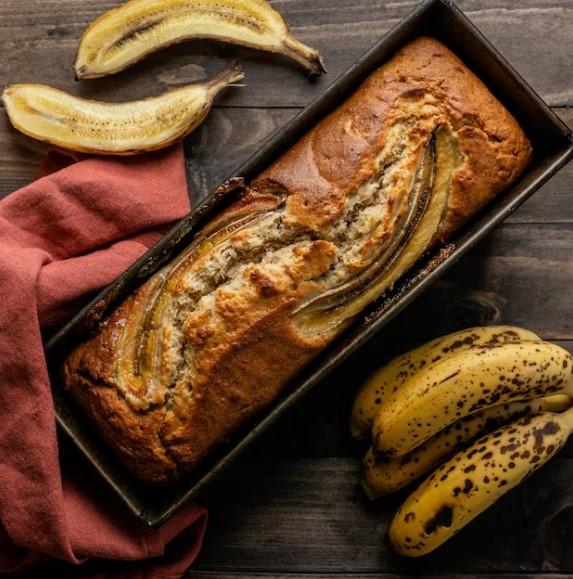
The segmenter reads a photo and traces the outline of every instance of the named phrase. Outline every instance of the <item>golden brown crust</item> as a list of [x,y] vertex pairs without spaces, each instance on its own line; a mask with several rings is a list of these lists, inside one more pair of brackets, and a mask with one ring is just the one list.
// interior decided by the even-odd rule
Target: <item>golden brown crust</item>
[[364,302],[356,299],[357,291],[368,302],[387,289],[429,246],[446,238],[514,180],[527,164],[531,153],[527,139],[513,118],[462,63],[441,44],[425,37],[410,44],[370,77],[354,95],[253,182],[242,200],[211,224],[186,254],[157,274],[113,313],[95,337],[76,348],[64,363],[64,383],[133,472],[147,483],[165,483],[196,467],[237,428],[272,401],[295,374],[344,329]]
[[371,164],[392,126],[401,115],[401,101],[417,96],[431,95],[442,104],[444,117],[436,122],[449,122],[456,133],[465,162],[455,174],[448,210],[448,219],[444,222],[436,239],[444,239],[492,199],[521,173],[530,160],[531,150],[528,140],[515,120],[474,74],[450,51],[441,43],[431,38],[420,38],[403,48],[387,63],[368,78],[359,90],[331,115],[316,126],[294,147],[262,174],[252,185],[263,187],[264,181],[278,184],[289,192],[291,208],[314,227],[319,228],[339,215],[348,193],[356,189],[372,169]]
[[[218,446],[225,442],[231,431],[237,428],[247,419],[274,399],[287,381],[325,345],[319,341],[304,340],[293,330],[289,312],[293,305],[284,304],[282,308],[272,312],[249,327],[223,350],[212,354],[204,363],[204,372],[193,386],[194,396],[190,398],[175,393],[171,395],[169,417],[165,406],[154,407],[144,412],[138,412],[129,405],[113,385],[113,373],[106,375],[102,362],[114,352],[107,349],[106,328],[99,335],[102,339],[87,342],[77,348],[67,360],[64,369],[64,380],[86,413],[91,417],[103,438],[112,446],[132,472],[146,483],[159,484],[177,480],[181,473],[194,469]],[[122,310],[117,317],[130,324],[128,311]],[[280,347],[268,348],[278,335],[282,337]],[[92,367],[98,367],[100,378],[96,379],[90,375]]]

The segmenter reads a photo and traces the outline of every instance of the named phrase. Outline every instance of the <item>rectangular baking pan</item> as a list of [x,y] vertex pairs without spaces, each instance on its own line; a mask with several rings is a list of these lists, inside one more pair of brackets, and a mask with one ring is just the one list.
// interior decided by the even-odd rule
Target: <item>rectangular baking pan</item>
[[[282,414],[410,303],[477,242],[513,211],[573,157],[573,143],[571,132],[501,56],[453,3],[445,0],[425,0],[407,17],[388,33],[320,96],[283,128],[281,132],[233,174],[250,180],[304,135],[314,124],[344,101],[367,76],[407,42],[419,36],[432,36],[443,42],[473,70],[516,118],[532,141],[534,160],[519,181],[477,216],[444,247],[425,257],[392,292],[369,307],[351,328],[290,384],[276,401],[231,438],[192,476],[166,489],[156,491],[146,488],[130,477],[82,416],[58,381],[56,369],[69,347],[85,336],[133,289],[187,245],[199,227],[236,198],[233,190],[215,192],[205,199],[164,238],[46,343],[46,354],[51,373],[56,416],[59,425],[136,516],[151,526],[160,524],[185,502],[194,498]],[[190,187],[193,182],[193,158],[188,158],[187,165]],[[191,198],[198,193],[191,188]]]

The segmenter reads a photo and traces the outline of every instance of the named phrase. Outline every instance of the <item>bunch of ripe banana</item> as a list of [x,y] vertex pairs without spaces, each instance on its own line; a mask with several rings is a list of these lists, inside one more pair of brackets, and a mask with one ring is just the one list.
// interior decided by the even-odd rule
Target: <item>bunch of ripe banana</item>
[[403,488],[413,481],[434,470],[405,501],[393,518],[389,531],[390,544],[398,554],[413,557],[424,555],[441,545],[509,490],[520,483],[562,448],[573,428],[573,357],[561,347],[543,340],[528,330],[510,326],[485,326],[472,328],[441,337],[397,357],[372,376],[359,390],[352,409],[350,425],[351,435],[360,440],[371,437],[371,445],[364,459],[361,483],[368,498],[373,499]]
[[[124,70],[150,54],[171,45],[193,39],[212,39],[283,55],[302,66],[311,76],[326,72],[319,52],[297,40],[282,16],[265,0],[131,0],[102,15],[87,28],[80,41],[73,69],[77,79],[97,78]],[[235,67],[205,82],[179,88],[154,97],[134,101],[109,103],[80,98],[45,85],[37,84],[14,84],[5,89],[1,97],[13,126],[28,136],[65,148],[95,154],[131,155],[162,148],[187,135],[204,120],[217,93],[226,86],[243,78],[242,72]]]

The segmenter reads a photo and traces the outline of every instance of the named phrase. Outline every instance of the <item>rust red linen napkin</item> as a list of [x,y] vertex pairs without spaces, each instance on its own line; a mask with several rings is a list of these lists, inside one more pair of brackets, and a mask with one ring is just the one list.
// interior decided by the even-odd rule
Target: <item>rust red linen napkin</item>
[[58,447],[56,427],[42,342],[99,290],[109,284],[189,210],[182,144],[160,152],[131,158],[96,158],[53,151],[44,161],[37,180],[0,201],[0,574],[61,561],[79,571],[90,569],[89,577],[180,577],[200,550],[207,512],[195,503],[181,510],[160,529],[151,529],[134,517],[82,460],[64,461]]

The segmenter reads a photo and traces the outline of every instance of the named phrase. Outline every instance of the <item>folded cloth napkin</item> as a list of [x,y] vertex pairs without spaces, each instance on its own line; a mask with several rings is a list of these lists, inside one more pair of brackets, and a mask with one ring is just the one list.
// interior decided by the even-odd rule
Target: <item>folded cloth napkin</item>
[[178,144],[164,151],[131,158],[97,158],[54,151],[42,163],[39,179],[0,201],[0,537],[0,572],[8,573],[55,563],[78,570],[76,577],[180,577],[190,565],[200,549],[206,521],[206,511],[194,503],[182,509],[158,530],[141,523],[101,481],[84,459],[65,460],[65,453],[59,452],[55,420],[42,342],[102,288],[111,282],[189,210],[182,145]]

